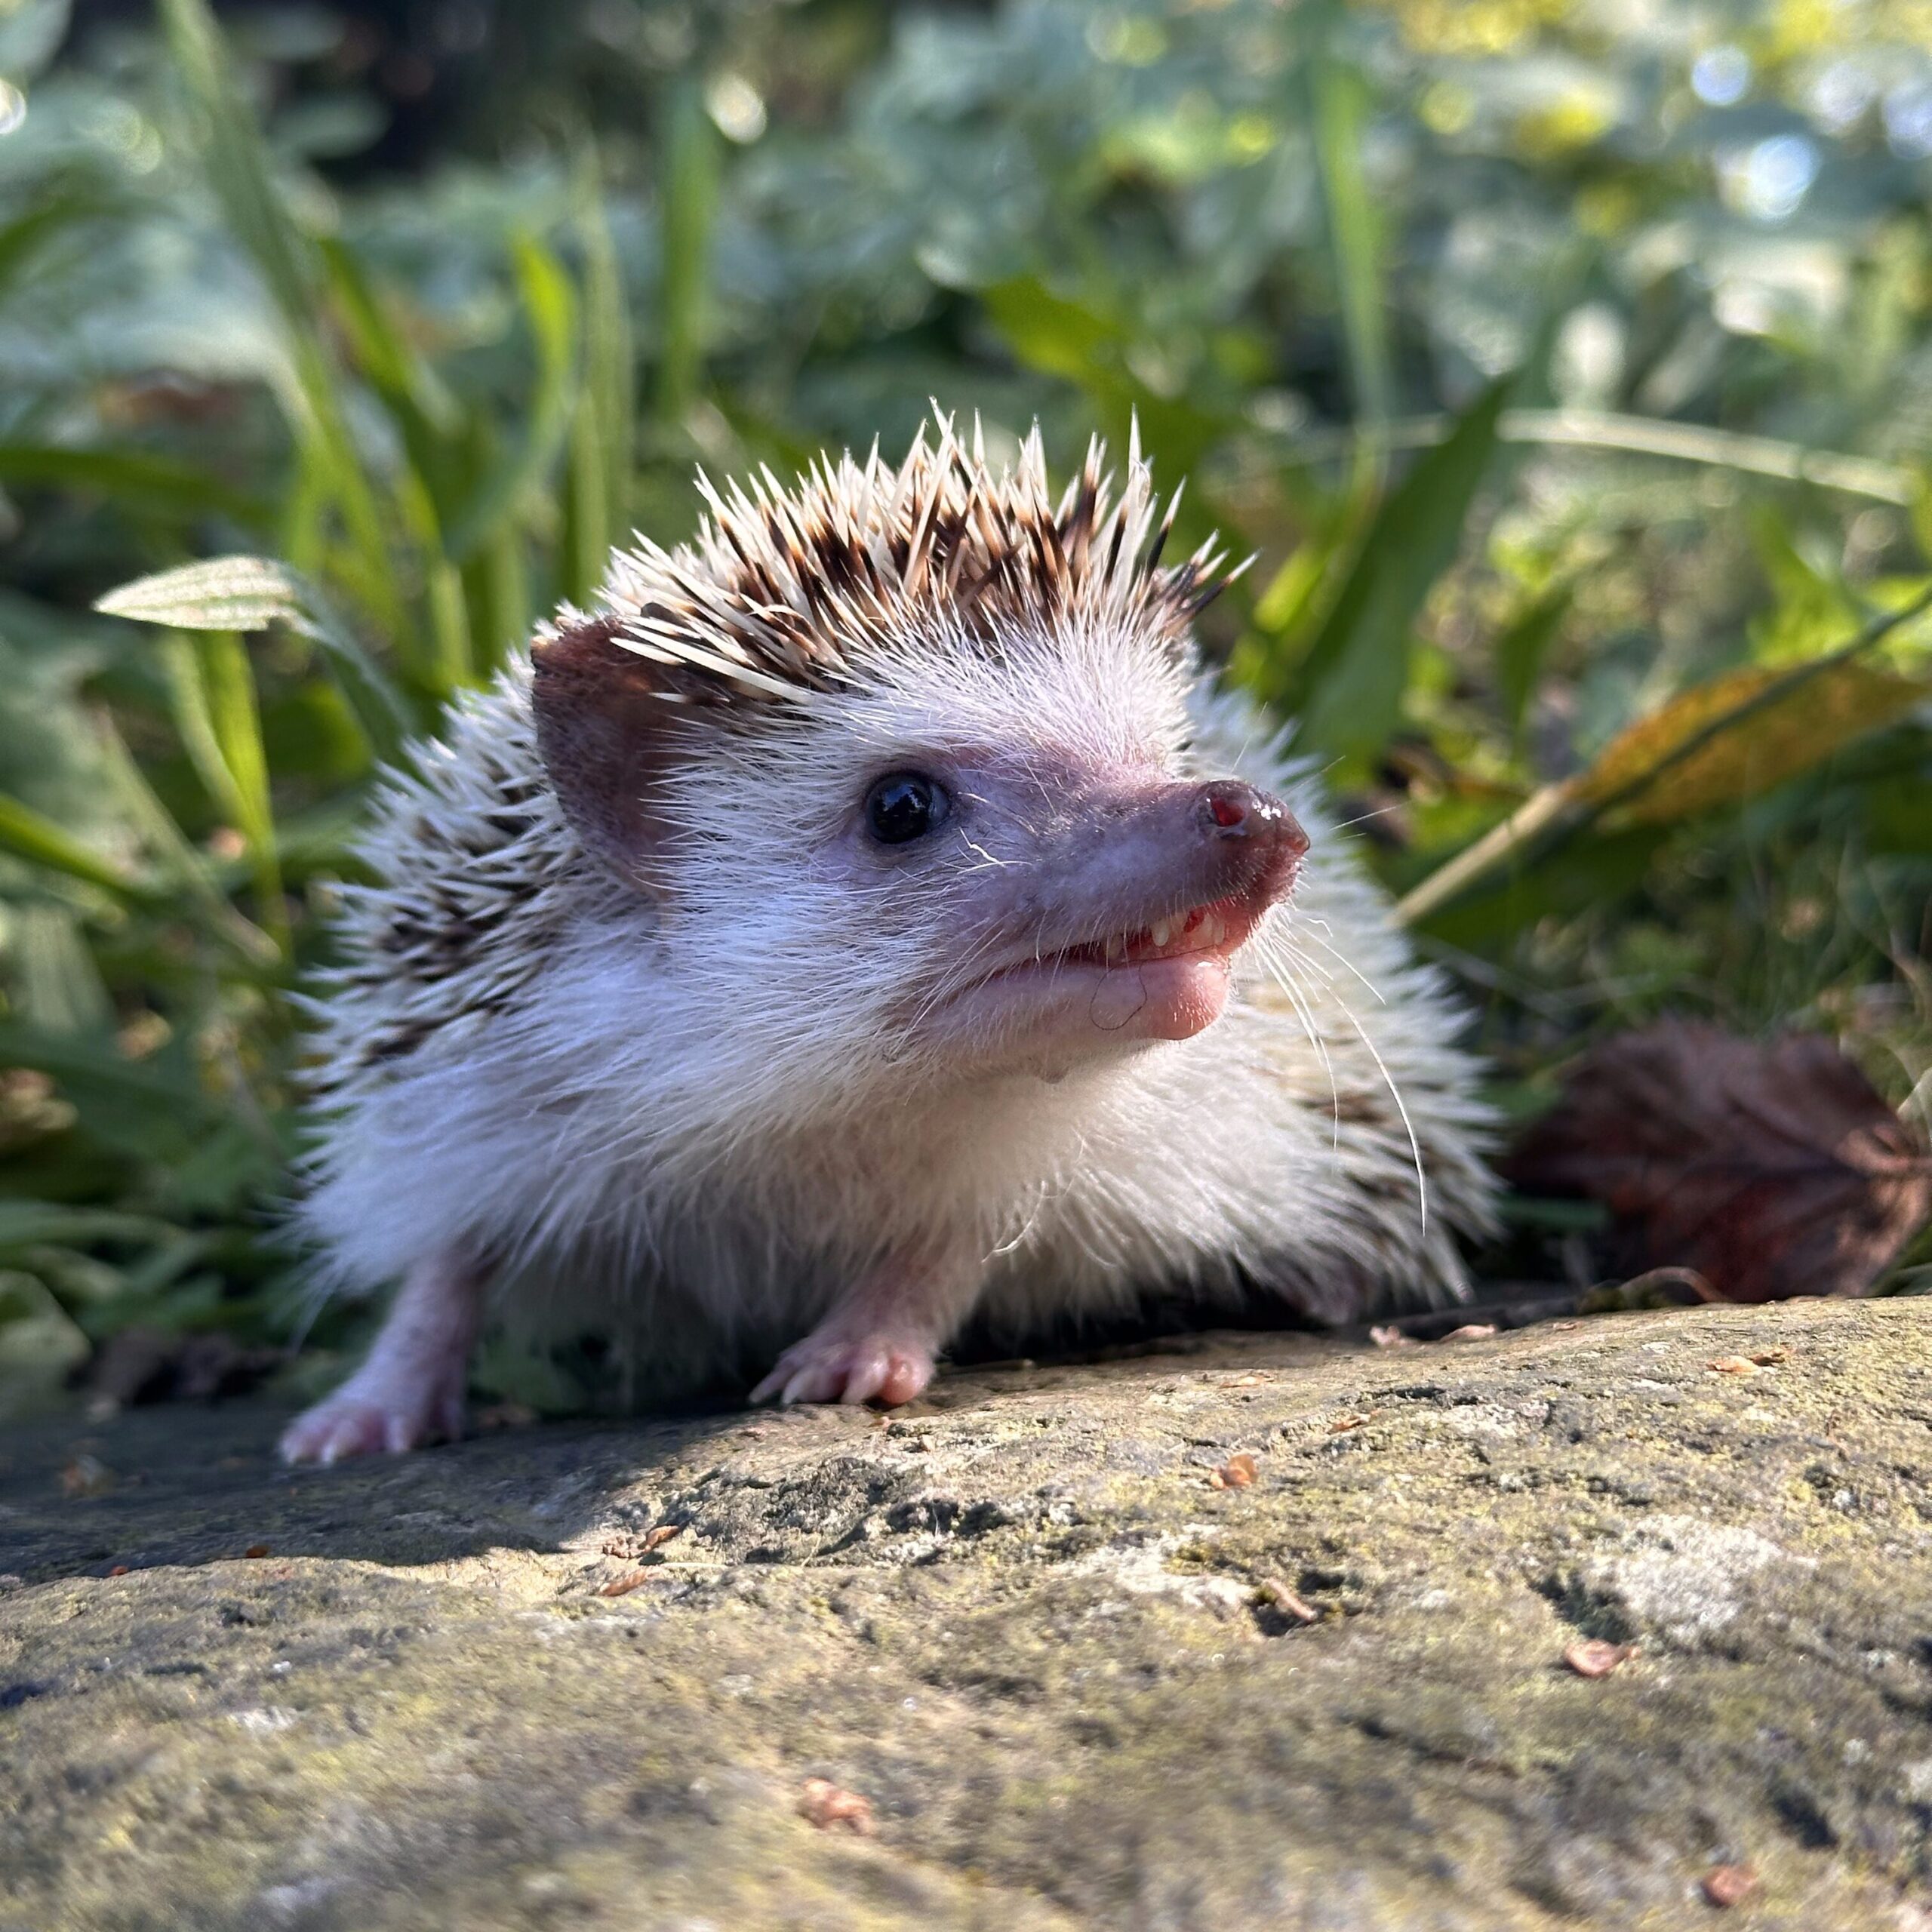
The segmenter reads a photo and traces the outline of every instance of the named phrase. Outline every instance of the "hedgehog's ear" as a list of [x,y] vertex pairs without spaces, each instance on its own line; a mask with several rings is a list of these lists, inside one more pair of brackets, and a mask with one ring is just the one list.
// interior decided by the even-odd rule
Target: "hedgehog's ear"
[[665,828],[652,801],[657,782],[692,729],[688,706],[665,692],[662,668],[616,642],[620,626],[614,619],[590,617],[540,639],[533,648],[532,700],[541,758],[568,819],[592,855],[628,881],[651,891],[663,883],[658,857]]

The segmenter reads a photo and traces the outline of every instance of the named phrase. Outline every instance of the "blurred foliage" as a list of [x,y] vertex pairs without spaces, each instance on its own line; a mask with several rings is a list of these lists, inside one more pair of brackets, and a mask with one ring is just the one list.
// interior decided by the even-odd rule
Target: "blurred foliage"
[[[1136,417],[1164,476],[1189,475],[1184,536],[1218,524],[1258,561],[1205,623],[1231,674],[1298,719],[1422,940],[1472,990],[1506,1104],[1527,1110],[1579,1044],[1666,1008],[1834,1032],[1909,1115],[1932,1112],[1932,623],[1922,615],[1932,529],[1932,10],[1921,0],[1626,8],[1542,0],[1177,0],[1171,6],[1020,0],[984,9],[465,0],[419,9],[123,4],[70,20],[64,0],[0,6],[0,1389],[48,1384],[125,1324],[286,1336],[294,1262],[274,1242],[272,1206],[292,1155],[293,985],[328,950],[327,912],[376,763],[498,663],[558,597],[588,595],[609,546],[635,525],[667,539],[690,527],[692,468],[794,464],[824,443],[902,445],[929,405],[980,412],[996,449],[1039,418],[1059,462]],[[1550,1234],[1510,1265],[1564,1265]]]

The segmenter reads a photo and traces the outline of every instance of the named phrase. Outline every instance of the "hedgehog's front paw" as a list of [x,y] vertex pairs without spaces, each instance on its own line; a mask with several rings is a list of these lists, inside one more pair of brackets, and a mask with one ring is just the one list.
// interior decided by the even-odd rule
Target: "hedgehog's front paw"
[[329,1464],[346,1457],[381,1452],[401,1453],[434,1441],[460,1436],[465,1423],[463,1378],[460,1369],[453,1383],[446,1377],[426,1377],[412,1383],[392,1376],[353,1377],[338,1390],[298,1417],[285,1430],[278,1445],[285,1461]]
[[931,1346],[907,1334],[870,1332],[857,1334],[829,1324],[786,1351],[773,1370],[751,1392],[752,1403],[775,1399],[782,1404],[838,1401],[854,1404],[872,1400],[894,1407],[912,1400],[928,1386],[935,1369]]

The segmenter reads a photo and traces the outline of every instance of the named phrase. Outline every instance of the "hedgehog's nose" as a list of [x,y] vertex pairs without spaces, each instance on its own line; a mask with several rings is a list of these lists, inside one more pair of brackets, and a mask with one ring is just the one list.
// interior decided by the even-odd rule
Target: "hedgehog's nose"
[[1308,850],[1309,841],[1302,828],[1281,801],[1241,780],[1217,780],[1202,786],[1197,795],[1197,817],[1211,837],[1220,839],[1253,839],[1274,844],[1285,856],[1299,857]]

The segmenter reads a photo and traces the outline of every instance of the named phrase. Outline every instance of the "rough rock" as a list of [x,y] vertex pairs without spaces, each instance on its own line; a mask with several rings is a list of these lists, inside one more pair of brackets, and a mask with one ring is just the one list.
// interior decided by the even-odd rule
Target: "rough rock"
[[[805,1411],[515,1429],[410,1458],[291,1474],[270,1458],[277,1414],[249,1404],[64,1420],[0,1438],[0,1927],[13,1932],[177,1928],[946,1928],[1465,1932],[1561,1927],[1932,1929],[1932,1303],[1673,1309],[1379,1352],[1351,1341],[1219,1336],[1188,1352],[1093,1365],[956,1373],[911,1413]],[[815,1824],[801,1810],[814,1778],[866,1800],[870,1819]],[[1565,1649],[1594,1638],[1636,1651],[1595,1678],[1565,1666]],[[1721,1865],[1755,1869],[1750,1897],[1720,1911],[1700,1886]]]

